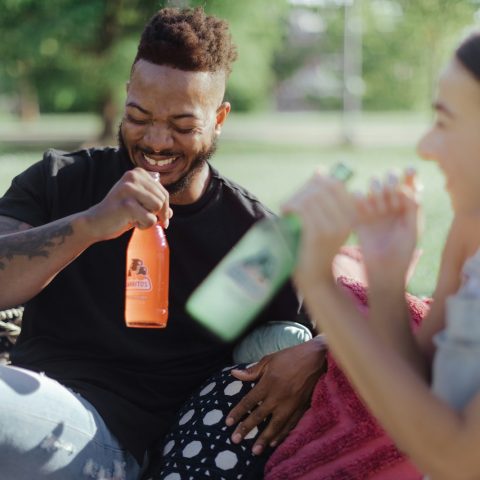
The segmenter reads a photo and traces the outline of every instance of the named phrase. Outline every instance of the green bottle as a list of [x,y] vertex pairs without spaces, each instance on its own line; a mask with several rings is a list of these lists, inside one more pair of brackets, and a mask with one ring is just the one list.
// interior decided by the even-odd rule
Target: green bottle
[[[301,220],[297,214],[287,214],[283,216],[264,219],[258,222],[247,232],[192,294],[186,305],[187,312],[200,323],[224,341],[232,341],[240,335],[290,276],[295,268],[301,236]],[[345,182],[353,172],[343,164],[338,164],[331,174]]]

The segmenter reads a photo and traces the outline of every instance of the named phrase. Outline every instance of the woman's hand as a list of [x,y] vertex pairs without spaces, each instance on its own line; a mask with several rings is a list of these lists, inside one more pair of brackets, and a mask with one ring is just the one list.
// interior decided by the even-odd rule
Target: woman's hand
[[317,171],[310,181],[283,206],[284,213],[295,213],[299,215],[302,221],[302,236],[298,263],[296,273],[296,280],[300,289],[305,285],[325,280],[332,282],[332,262],[341,245],[345,243],[355,223],[355,205],[353,197],[348,193],[343,183]]
[[419,215],[418,194],[412,173],[407,172],[404,178],[401,182],[397,176],[389,174],[383,183],[376,179],[372,180],[369,193],[364,196],[357,196],[356,200],[357,222],[356,230],[362,251],[370,286],[394,285],[404,289],[406,274],[410,264],[417,240],[419,228]]

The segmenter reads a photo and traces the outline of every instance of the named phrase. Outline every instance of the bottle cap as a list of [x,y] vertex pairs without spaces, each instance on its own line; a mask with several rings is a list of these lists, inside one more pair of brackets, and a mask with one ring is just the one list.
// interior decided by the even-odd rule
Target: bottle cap
[[354,171],[349,165],[344,162],[338,162],[331,168],[329,172],[330,176],[344,183],[346,183],[353,175]]
[[157,172],[148,171],[149,174],[155,181],[160,182],[160,174],[161,173]]

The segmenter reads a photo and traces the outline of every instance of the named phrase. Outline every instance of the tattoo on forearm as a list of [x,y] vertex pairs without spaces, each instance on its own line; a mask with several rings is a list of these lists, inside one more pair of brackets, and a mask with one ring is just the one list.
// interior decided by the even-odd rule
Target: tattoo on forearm
[[17,235],[12,236],[8,235],[0,240],[0,270],[4,270],[7,266],[7,262],[12,260],[16,256],[25,256],[29,259],[40,257],[48,258],[52,250],[65,242],[66,237],[73,235],[73,229],[70,223],[61,223],[59,224],[46,227],[39,229],[34,229],[24,232],[20,237]]
[[26,230],[30,228],[28,224],[11,218],[5,217],[0,217],[0,234],[4,234],[17,232]]

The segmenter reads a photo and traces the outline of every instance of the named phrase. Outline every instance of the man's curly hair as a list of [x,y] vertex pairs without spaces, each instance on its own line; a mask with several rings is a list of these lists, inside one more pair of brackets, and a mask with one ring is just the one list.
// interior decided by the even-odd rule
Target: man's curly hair
[[165,8],[158,11],[150,20],[143,31],[135,59],[134,64],[141,59],[159,65],[167,65],[184,71],[206,71],[213,72],[224,71],[227,75],[231,73],[232,63],[237,57],[237,50],[231,39],[228,23],[224,20],[211,16],[207,16],[200,6],[194,9],[188,8],[183,9],[171,8]]

